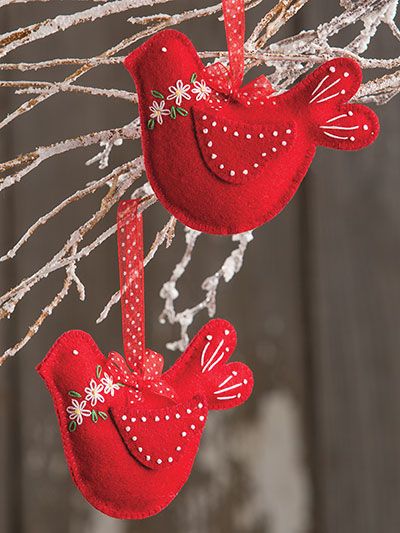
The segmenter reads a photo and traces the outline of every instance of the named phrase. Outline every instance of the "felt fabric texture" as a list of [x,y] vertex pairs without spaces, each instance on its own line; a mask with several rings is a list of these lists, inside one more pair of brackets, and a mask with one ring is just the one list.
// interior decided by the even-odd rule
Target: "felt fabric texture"
[[118,237],[121,274],[121,304],[124,315],[123,322],[124,346],[128,354],[125,358],[115,352],[105,357],[89,334],[76,330],[64,333],[55,343],[37,369],[49,389],[57,415],[66,459],[74,482],[85,498],[97,509],[115,518],[128,519],[142,519],[158,513],[173,500],[189,477],[197,452],[209,409],[225,409],[238,406],[249,398],[253,385],[253,377],[249,367],[239,362],[227,363],[236,346],[236,333],[231,324],[223,319],[211,320],[202,328],[173,366],[163,374],[163,356],[146,348],[143,329],[144,301],[142,280],[143,274],[142,220],[137,213],[138,201],[121,202],[118,211]]
[[[144,158],[148,178],[160,202],[180,221],[196,230],[217,234],[232,234],[252,229],[272,219],[284,208],[296,192],[312,161],[317,146],[346,150],[358,150],[376,140],[380,125],[375,114],[366,106],[347,103],[357,90],[361,82],[361,69],[355,61],[347,58],[334,59],[325,63],[287,92],[278,95],[272,94],[268,87],[255,93],[253,83],[240,88],[240,97],[233,91],[229,94],[217,91],[214,82],[211,86],[210,73],[203,65],[193,45],[187,37],[175,30],[166,30],[157,34],[127,56],[124,64],[134,80],[138,94]],[[226,80],[221,79],[221,91]]]

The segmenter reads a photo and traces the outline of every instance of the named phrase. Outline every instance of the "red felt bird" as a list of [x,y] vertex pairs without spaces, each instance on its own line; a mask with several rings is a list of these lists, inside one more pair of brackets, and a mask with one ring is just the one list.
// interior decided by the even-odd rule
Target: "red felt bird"
[[145,348],[144,334],[143,272],[141,216],[136,213],[137,201],[121,202],[118,213],[118,234],[125,359],[114,351],[106,359],[90,335],[82,331],[69,331],[58,339],[37,369],[52,395],[59,422],[64,450],[73,480],[86,499],[96,508],[113,517],[127,519],[145,518],[159,512],[171,502],[188,478],[196,455],[209,410],[235,407],[246,401],[252,391],[253,379],[250,369],[240,362],[227,363],[235,348],[236,334],[230,323],[220,319],[212,320],[202,328],[176,363],[163,374],[163,356]]
[[287,92],[275,94],[264,76],[242,87],[244,19],[231,14],[243,3],[223,1],[230,63],[229,69],[218,63],[205,68],[190,40],[178,31],[166,30],[155,35],[126,58],[125,65],[134,79],[138,95],[144,157],[148,178],[158,198],[170,212],[186,225],[201,231],[219,234],[237,233],[252,229],[266,222],[278,214],[294,195],[311,163],[317,146],[347,150],[357,150],[370,144],[378,136],[379,124],[376,116],[367,106],[348,103],[361,84],[361,69],[353,59],[341,58],[328,61]]

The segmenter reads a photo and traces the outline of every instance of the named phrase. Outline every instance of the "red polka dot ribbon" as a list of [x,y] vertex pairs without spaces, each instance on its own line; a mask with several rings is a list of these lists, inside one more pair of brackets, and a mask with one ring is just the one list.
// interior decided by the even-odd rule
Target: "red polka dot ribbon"
[[273,88],[268,80],[265,76],[261,76],[251,82],[241,89],[244,73],[244,49],[245,27],[245,19],[244,0],[223,0],[222,3],[229,61],[229,68],[218,62],[206,68],[206,74],[207,82],[214,91],[232,99],[247,103],[252,100],[256,100],[264,96],[264,98],[273,92]]
[[134,388],[136,397],[140,400],[144,389],[148,389],[152,392],[173,399],[175,394],[172,388],[160,379],[163,367],[163,357],[159,354],[145,348],[145,322],[143,244],[143,228],[142,215],[138,213],[139,200],[129,200],[120,202],[117,215],[118,251],[120,279],[122,322],[122,329],[125,359],[119,354],[115,352],[111,353],[107,361],[106,367],[120,383]]

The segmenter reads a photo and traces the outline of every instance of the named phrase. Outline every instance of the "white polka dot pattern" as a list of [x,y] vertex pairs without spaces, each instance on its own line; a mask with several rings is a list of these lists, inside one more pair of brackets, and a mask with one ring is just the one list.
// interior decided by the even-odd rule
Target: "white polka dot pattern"
[[144,284],[142,215],[137,212],[138,202],[123,201],[119,203],[117,221],[121,296],[122,326],[125,356],[131,368],[139,370],[139,356],[143,357],[145,346],[144,317]]

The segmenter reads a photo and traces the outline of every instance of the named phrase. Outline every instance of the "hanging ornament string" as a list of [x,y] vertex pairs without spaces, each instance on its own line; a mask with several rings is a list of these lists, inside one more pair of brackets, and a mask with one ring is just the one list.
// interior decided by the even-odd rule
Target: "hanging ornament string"
[[111,353],[106,364],[106,368],[120,383],[135,388],[135,399],[141,401],[143,389],[147,389],[156,394],[174,399],[175,393],[171,386],[166,384],[160,378],[163,368],[163,357],[157,353],[145,348],[145,326],[144,319],[145,313],[144,290],[143,237],[143,227],[142,216],[138,211],[139,201],[135,200],[121,201],[118,207],[117,220],[118,247],[122,320],[122,330],[125,358],[115,352]]
[[229,62],[229,68],[218,62],[206,68],[206,73],[207,81],[211,88],[229,98],[237,100],[245,103],[270,95],[273,91],[271,84],[265,76],[261,76],[247,84],[245,88],[241,89],[241,85],[244,77],[244,57],[245,19],[244,0],[222,0],[222,4]]
[[117,220],[118,244],[119,269],[121,297],[122,327],[124,350],[125,356],[132,369],[137,368],[138,362],[143,359],[145,342],[144,319],[144,297],[143,232],[142,215],[138,213],[138,202],[121,201],[118,207]]

